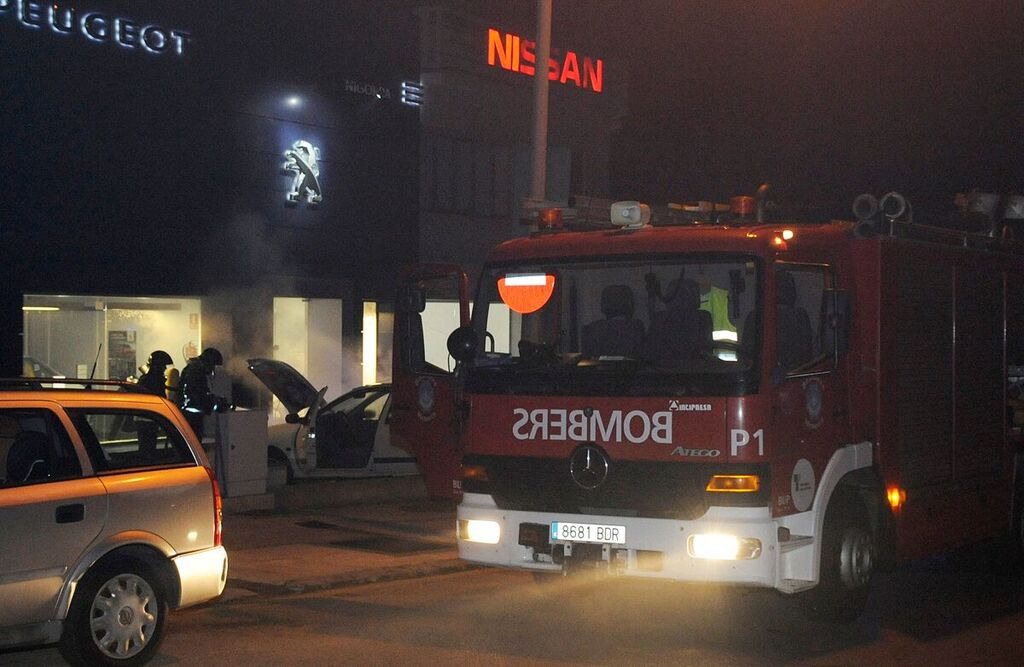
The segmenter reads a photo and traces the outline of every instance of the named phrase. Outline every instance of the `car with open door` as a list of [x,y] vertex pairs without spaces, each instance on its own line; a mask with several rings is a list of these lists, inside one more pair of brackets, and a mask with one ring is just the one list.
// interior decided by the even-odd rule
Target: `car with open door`
[[248,360],[248,367],[281,402],[287,412],[286,423],[271,425],[268,435],[268,465],[271,469],[284,467],[288,480],[306,477],[361,477],[411,475],[419,473],[415,456],[393,445],[390,434],[391,384],[377,384],[358,387],[328,402],[323,399],[327,389],[316,390],[302,374],[284,361],[258,358]]

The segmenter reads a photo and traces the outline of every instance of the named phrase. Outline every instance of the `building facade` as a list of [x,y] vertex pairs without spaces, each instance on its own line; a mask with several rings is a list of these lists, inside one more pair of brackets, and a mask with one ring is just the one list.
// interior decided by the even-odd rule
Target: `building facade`
[[[499,241],[524,234],[519,208],[530,187],[530,131],[535,53],[532,10],[499,16],[476,2],[303,2],[286,4],[146,2],[83,0],[53,5],[31,0],[0,0],[0,85],[7,103],[0,120],[0,235],[3,245],[1,360],[7,374],[31,373],[121,378],[135,375],[155,348],[168,351],[179,368],[207,345],[222,350],[238,404],[265,408],[268,398],[244,367],[248,357],[273,357],[289,362],[332,397],[357,384],[390,379],[391,301],[401,268],[418,261],[459,263],[475,274],[489,249]],[[557,32],[552,45],[547,199],[566,202],[572,194],[607,196],[611,137],[624,115],[627,85],[624,69],[575,37]],[[437,321],[427,332],[441,349],[450,324],[450,302],[430,304]]]
[[274,356],[287,360],[333,395],[388,371],[376,368],[375,337],[365,344],[363,323],[390,294],[399,267],[417,261],[415,242],[418,232],[418,109],[401,103],[402,81],[418,79],[417,19],[411,8],[398,3],[300,3],[260,6],[239,2],[213,3],[78,1],[54,5],[26,0],[0,0],[0,86],[4,91],[2,179],[4,270],[4,364],[12,375],[21,356],[43,371],[69,376],[125,377],[135,375],[153,349],[168,350],[178,367],[210,344],[222,350],[242,402],[260,400],[246,395],[248,356]]
[[[419,10],[423,104],[421,112],[420,183],[420,254],[423,261],[464,263],[475,274],[490,247],[503,240],[525,234],[528,228],[521,223],[522,201],[530,194],[531,132],[533,105],[533,80],[536,70],[534,2],[522,3],[530,10],[499,16],[486,14],[479,3],[457,1],[428,4]],[[548,146],[546,200],[566,204],[571,195],[609,196],[610,141],[626,112],[628,81],[626,68],[587,43],[587,35],[560,32],[556,15],[553,29],[549,75]]]

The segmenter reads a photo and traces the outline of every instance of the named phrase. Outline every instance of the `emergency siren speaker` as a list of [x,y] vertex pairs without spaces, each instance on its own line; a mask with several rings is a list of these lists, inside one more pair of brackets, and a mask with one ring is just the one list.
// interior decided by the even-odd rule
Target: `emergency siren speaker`
[[855,236],[862,238],[874,236],[878,230],[878,222],[879,202],[873,195],[866,193],[857,196],[853,203],[853,212],[858,221],[854,229]]
[[882,213],[890,223],[898,219],[903,218],[908,222],[913,222],[912,217],[912,208],[908,200],[902,195],[896,192],[889,192],[880,200],[879,207]]
[[637,201],[622,201],[611,204],[610,215],[611,223],[626,229],[633,229],[642,227],[650,223],[651,215],[651,209],[649,205],[641,203]]

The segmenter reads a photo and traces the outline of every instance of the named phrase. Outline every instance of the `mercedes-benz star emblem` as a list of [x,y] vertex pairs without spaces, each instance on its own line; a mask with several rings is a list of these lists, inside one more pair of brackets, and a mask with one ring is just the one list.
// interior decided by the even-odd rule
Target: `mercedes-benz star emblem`
[[574,482],[583,489],[591,490],[599,486],[606,480],[609,470],[609,462],[605,454],[598,447],[586,445],[576,449],[570,457],[570,473]]

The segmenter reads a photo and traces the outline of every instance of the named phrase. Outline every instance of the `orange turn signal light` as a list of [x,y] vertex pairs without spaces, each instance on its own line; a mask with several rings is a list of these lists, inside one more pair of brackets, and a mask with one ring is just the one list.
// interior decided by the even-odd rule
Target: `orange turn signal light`
[[759,477],[756,475],[713,475],[706,487],[706,491],[711,492],[742,493],[750,493],[757,492],[760,487]]
[[490,481],[485,467],[481,465],[463,465],[462,469],[464,480],[472,480],[484,482]]
[[886,491],[886,496],[891,508],[894,512],[899,511],[905,503],[907,498],[906,490],[896,486],[889,486]]
[[538,226],[542,229],[558,229],[562,228],[562,210],[559,208],[545,208],[538,211]]

